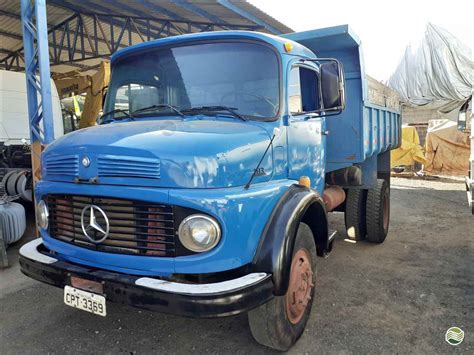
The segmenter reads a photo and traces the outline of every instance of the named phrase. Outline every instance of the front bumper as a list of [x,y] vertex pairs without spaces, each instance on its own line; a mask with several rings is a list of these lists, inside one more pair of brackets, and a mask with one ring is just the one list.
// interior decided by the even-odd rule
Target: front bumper
[[190,317],[202,318],[230,316],[251,310],[268,301],[273,297],[273,282],[270,274],[260,273],[253,273],[234,279],[216,283],[198,284],[179,283],[161,279],[128,275],[71,263],[57,259],[43,244],[41,239],[36,239],[23,246],[20,250],[20,259],[21,271],[26,275],[36,280],[62,288],[66,285],[71,285],[71,275],[102,283],[105,297],[108,301],[160,312]]

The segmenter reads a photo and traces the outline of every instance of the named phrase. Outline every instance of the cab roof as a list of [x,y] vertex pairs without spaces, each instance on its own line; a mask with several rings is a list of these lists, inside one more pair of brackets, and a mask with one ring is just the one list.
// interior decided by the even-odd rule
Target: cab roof
[[[265,33],[249,31],[216,31],[212,32],[203,32],[169,37],[142,43],[125,48],[115,53],[111,58],[111,63],[114,64],[117,60],[126,56],[145,51],[151,49],[155,49],[164,46],[173,45],[180,45],[188,43],[197,43],[201,41],[230,39],[255,40],[267,43],[275,48],[279,53],[311,58],[315,57],[314,53],[304,46],[294,41]],[[284,48],[284,43],[292,42],[293,48],[290,53],[287,53]]]

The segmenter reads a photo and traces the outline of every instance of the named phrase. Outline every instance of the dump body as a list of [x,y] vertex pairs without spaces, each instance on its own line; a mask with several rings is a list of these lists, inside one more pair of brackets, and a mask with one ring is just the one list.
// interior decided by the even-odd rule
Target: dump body
[[370,101],[368,80],[366,78],[360,41],[347,25],[289,34],[282,36],[299,43],[308,48],[321,58],[336,58],[343,64],[346,84],[346,108],[341,114],[335,117],[329,117],[326,121],[328,133],[326,159],[326,171],[330,172],[356,164],[360,164],[379,154],[398,147],[401,140],[401,120],[397,102],[387,102],[385,107]]

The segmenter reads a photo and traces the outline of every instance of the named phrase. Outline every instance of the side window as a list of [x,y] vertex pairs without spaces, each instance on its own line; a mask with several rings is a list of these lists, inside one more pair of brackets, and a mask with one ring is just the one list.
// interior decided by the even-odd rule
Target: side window
[[289,80],[288,95],[288,101],[289,109],[290,113],[295,114],[301,113],[302,111],[301,89],[300,80],[300,67],[293,67],[290,72]]
[[319,109],[319,94],[318,75],[316,71],[305,67],[293,67],[290,72],[288,93],[289,107],[290,113],[295,114],[314,111]]

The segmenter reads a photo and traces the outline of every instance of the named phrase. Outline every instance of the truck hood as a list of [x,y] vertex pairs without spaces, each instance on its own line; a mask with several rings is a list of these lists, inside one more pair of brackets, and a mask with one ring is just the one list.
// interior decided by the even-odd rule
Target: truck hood
[[[43,154],[43,180],[68,182],[175,188],[218,188],[245,185],[262,157],[269,142],[270,136],[266,130],[251,122],[235,122],[210,118],[200,119],[145,121],[115,123],[83,129],[69,134],[57,140],[48,147]],[[273,159],[271,150],[269,150],[254,181],[260,182],[269,180],[273,172]]]

